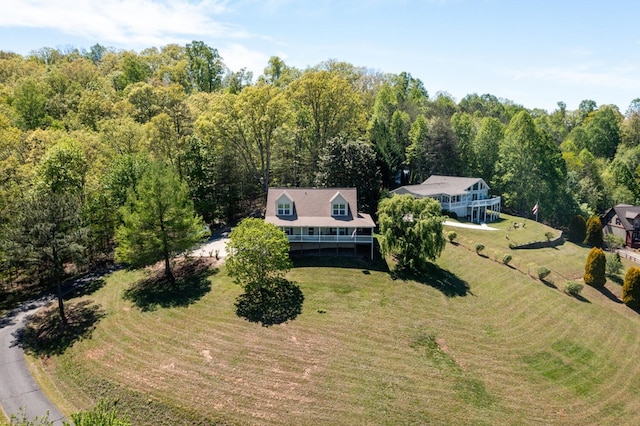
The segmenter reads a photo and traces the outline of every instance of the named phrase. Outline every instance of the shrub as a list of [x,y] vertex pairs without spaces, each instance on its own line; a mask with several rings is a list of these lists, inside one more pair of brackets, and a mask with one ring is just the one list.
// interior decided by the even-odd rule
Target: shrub
[[513,257],[509,254],[505,254],[502,259],[503,264],[507,265],[511,262],[512,258]]
[[586,221],[582,215],[575,215],[572,219],[569,225],[568,230],[568,239],[575,243],[581,243],[585,240],[586,236]]
[[547,241],[551,241],[552,237],[553,239],[554,234],[551,232],[549,231],[544,234],[547,240]]
[[581,292],[583,288],[583,285],[577,282],[573,281],[568,281],[566,284],[565,288],[565,292],[570,295],[574,296],[578,296]]
[[624,244],[624,239],[616,235],[609,233],[608,234],[604,235],[604,242],[609,250],[615,250],[622,247]]
[[479,243],[478,242],[475,246],[475,250],[478,255],[480,255],[483,250],[484,250],[485,246],[483,244]]
[[620,257],[619,253],[614,253],[606,255],[606,275],[610,276],[614,276],[618,274],[623,270],[623,266]]
[[454,231],[450,231],[447,233],[447,237],[450,243],[453,243],[454,241],[457,237],[457,233]]
[[636,310],[640,309],[640,268],[634,267],[630,267],[626,274],[622,290],[622,299],[625,304],[629,307]]
[[544,280],[551,272],[549,269],[543,266],[539,267],[536,270],[537,275],[540,280]]
[[586,234],[584,244],[592,247],[603,248],[603,234],[601,222],[599,216],[593,216],[589,218],[586,224]]
[[588,285],[598,288],[602,288],[606,281],[606,258],[602,249],[595,247],[594,246],[589,253],[585,266],[584,282]]

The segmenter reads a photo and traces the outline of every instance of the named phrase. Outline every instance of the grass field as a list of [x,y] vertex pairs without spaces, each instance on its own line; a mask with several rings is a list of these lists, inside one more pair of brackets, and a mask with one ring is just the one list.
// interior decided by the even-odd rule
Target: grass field
[[[509,250],[508,241],[543,239],[548,229],[534,223],[514,230],[513,219],[505,215],[496,232],[457,229],[459,245],[448,244],[428,276],[400,279],[382,264],[353,259],[318,258],[299,261],[287,277],[297,282],[305,296],[301,315],[288,323],[265,328],[235,316],[234,300],[241,292],[222,268],[206,278],[208,284],[179,304],[137,304],[122,297],[132,283],[143,278],[144,272],[117,271],[106,278],[104,286],[88,297],[105,311],[90,338],[81,340],[60,355],[29,359],[33,371],[48,393],[66,413],[87,408],[102,397],[118,401],[118,408],[138,424],[577,424],[640,424],[640,363],[636,354],[640,341],[640,316],[619,303],[620,279],[607,282],[607,291],[584,288],[581,301],[562,292],[566,280],[581,277],[588,249],[566,243],[558,247],[533,250]],[[526,274],[531,263],[553,270],[546,284]],[[513,268],[496,261],[497,252],[513,254]],[[472,247],[482,242],[485,256],[478,256]]]

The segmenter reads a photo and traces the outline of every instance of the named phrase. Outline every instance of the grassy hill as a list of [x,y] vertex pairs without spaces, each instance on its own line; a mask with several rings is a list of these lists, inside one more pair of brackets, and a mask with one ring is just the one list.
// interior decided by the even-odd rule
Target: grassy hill
[[[640,337],[640,316],[619,303],[620,278],[607,282],[607,291],[584,288],[582,301],[563,293],[565,280],[581,277],[588,250],[569,243],[551,249],[509,250],[509,243],[542,239],[550,229],[532,222],[514,229],[516,219],[505,215],[496,232],[455,228],[460,245],[448,245],[430,274],[412,279],[397,277],[382,262],[372,265],[362,260],[316,259],[299,260],[288,277],[298,283],[305,297],[301,316],[286,324],[265,328],[236,317],[234,302],[242,290],[233,284],[223,269],[199,281],[199,291],[174,305],[146,303],[122,297],[132,283],[143,278],[144,272],[117,271],[105,279],[104,286],[88,297],[107,313],[97,324],[90,339],[80,341],[60,355],[31,359],[32,369],[49,394],[67,412],[87,408],[100,398],[117,399],[120,411],[128,414],[136,424],[531,424],[636,424],[640,422],[640,364],[636,358]],[[526,274],[532,263],[553,270],[546,284]],[[514,257],[512,268],[493,260],[508,252]],[[474,253],[475,242],[485,245],[484,257]]]

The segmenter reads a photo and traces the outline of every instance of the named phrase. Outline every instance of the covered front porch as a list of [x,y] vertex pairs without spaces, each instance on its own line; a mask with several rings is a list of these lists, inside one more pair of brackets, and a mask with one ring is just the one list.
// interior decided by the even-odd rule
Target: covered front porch
[[359,246],[366,245],[370,247],[370,256],[373,260],[373,228],[333,227],[282,227],[281,229],[287,234],[291,251],[301,251],[316,250],[320,251],[330,249],[335,249],[337,255],[341,250],[348,249],[354,249],[354,254]]

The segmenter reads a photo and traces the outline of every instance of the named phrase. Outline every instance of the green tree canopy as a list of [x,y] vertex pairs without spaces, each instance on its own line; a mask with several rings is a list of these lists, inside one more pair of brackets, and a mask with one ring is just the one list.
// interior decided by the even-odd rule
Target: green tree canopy
[[316,184],[321,187],[335,188],[340,187],[356,187],[358,194],[358,209],[368,213],[375,211],[379,197],[379,190],[381,183],[381,177],[376,162],[375,151],[369,143],[362,141],[345,140],[341,138],[335,138],[328,142],[320,157],[318,171],[316,175]]
[[445,246],[442,223],[444,218],[441,214],[441,207],[439,202],[430,198],[415,198],[410,195],[394,195],[393,197],[382,200],[378,209],[380,233],[382,237],[381,246],[383,254],[391,254],[397,258],[399,267],[420,270],[429,261],[434,261],[441,253]]
[[227,248],[229,255],[226,260],[226,265],[229,275],[233,277],[236,283],[241,285],[248,289],[252,287],[260,287],[269,281],[284,277],[291,267],[291,262],[289,256],[289,243],[286,234],[274,225],[257,218],[248,218],[243,220],[231,232]]
[[193,203],[189,197],[188,186],[181,180],[173,169],[157,163],[152,165],[139,181],[134,192],[130,192],[129,200],[121,210],[123,217],[123,223],[116,231],[115,239],[118,245],[115,252],[117,260],[136,266],[145,266],[161,260],[165,262],[165,276],[171,282],[175,281],[171,268],[170,258],[190,248],[205,236],[205,227],[201,217],[195,214]]
[[12,257],[15,263],[38,267],[43,279],[51,279],[56,285],[59,311],[63,324],[67,323],[64,308],[62,291],[61,286],[64,275],[64,269],[63,265],[67,262],[77,260],[84,248],[87,230],[82,226],[80,204],[78,197],[70,193],[35,192],[28,195],[20,203],[11,225],[5,234],[3,243],[6,255]]

